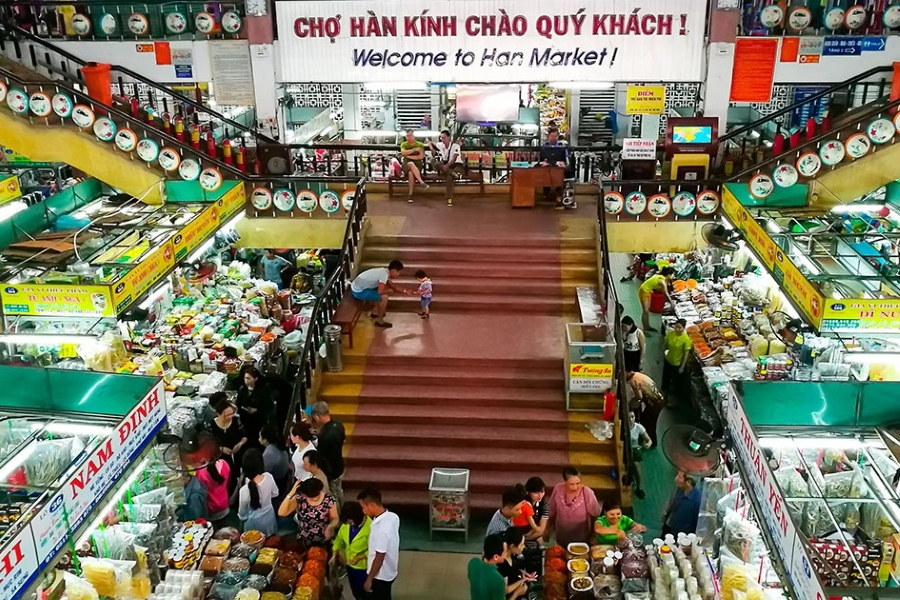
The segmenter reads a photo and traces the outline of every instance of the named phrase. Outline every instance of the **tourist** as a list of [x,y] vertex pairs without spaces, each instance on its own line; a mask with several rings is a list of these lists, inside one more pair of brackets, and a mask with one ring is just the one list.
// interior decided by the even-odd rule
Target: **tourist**
[[291,428],[291,440],[295,447],[291,460],[295,479],[302,481],[312,476],[303,467],[303,457],[307,452],[315,450],[316,448],[313,442],[313,434],[310,425],[304,422],[295,422]]
[[280,290],[283,286],[283,275],[284,271],[292,267],[291,262],[282,257],[275,254],[275,250],[271,249],[265,249],[264,255],[259,262],[261,274],[265,280],[276,284]]
[[420,301],[421,310],[418,314],[421,318],[426,319],[430,317],[430,305],[433,295],[433,288],[432,283],[424,270],[420,269],[415,272],[415,277],[419,284],[418,290],[407,290],[406,294],[420,296]]
[[[565,547],[571,543],[577,542],[588,543],[591,538],[592,525],[594,521],[601,513],[600,505],[594,492],[582,482],[581,475],[575,467],[570,466],[563,470],[564,485],[556,485],[549,500],[550,514],[550,524],[555,531],[557,543]],[[549,536],[545,533],[545,539]]]
[[304,454],[303,459],[303,468],[310,476],[319,480],[323,483],[324,488],[326,492],[331,493],[328,479],[323,469],[322,461],[320,453],[315,449]]
[[523,505],[526,504],[526,493],[523,486],[507,488],[502,495],[502,502],[501,506],[494,514],[487,528],[486,535],[497,534],[501,534],[511,527],[515,526],[513,520],[522,514]]
[[260,431],[264,425],[274,418],[275,410],[274,395],[272,389],[259,370],[254,365],[247,365],[241,369],[242,384],[238,390],[236,403],[247,434],[253,445],[257,445]]
[[675,478],[676,488],[663,516],[663,534],[670,534],[677,535],[682,533],[686,534],[695,533],[697,525],[700,507],[700,492],[696,487],[696,482],[695,478],[682,472],[678,472]]
[[249,448],[242,459],[242,472],[245,482],[239,491],[238,516],[242,523],[244,531],[255,530],[262,532],[266,536],[274,535],[277,530],[275,511],[272,502],[278,495],[278,488],[273,476],[265,471],[262,455],[256,448]]
[[321,480],[315,478],[311,478],[301,482],[295,481],[294,485],[288,495],[282,502],[278,510],[278,516],[285,517],[294,514],[299,528],[297,536],[299,541],[306,546],[322,546],[332,539],[340,524],[339,516],[334,498],[329,494]]
[[678,319],[674,324],[672,329],[666,333],[664,340],[665,359],[663,363],[662,383],[663,391],[669,395],[669,405],[674,404],[671,400],[671,390],[676,390],[676,396],[687,395],[688,391],[684,375],[686,367],[692,348],[692,341],[685,331],[686,323],[685,319]]
[[538,527],[534,517],[534,507],[529,500],[529,496],[526,487],[521,484],[514,485],[517,495],[525,499],[518,512],[518,516],[514,517],[512,520],[514,526],[524,532],[532,533],[536,531]]
[[450,132],[446,129],[441,131],[439,142],[429,141],[430,149],[437,154],[437,160],[434,161],[434,166],[438,173],[444,177],[445,181],[445,188],[447,200],[447,206],[453,206],[452,200],[455,180],[462,172],[464,168],[464,163],[459,144],[451,141]]
[[[555,166],[564,168],[568,168],[569,155],[568,150],[559,140],[559,130],[555,127],[549,127],[547,133],[547,139],[539,152],[539,161],[542,166]],[[559,187],[553,188],[545,187],[543,191],[544,200],[551,200],[555,202],[555,208],[561,211],[564,207],[562,201],[562,189]]]
[[521,528],[513,527],[508,529],[502,534],[506,547],[505,559],[497,565],[498,572],[504,577],[506,586],[505,590],[507,599],[512,600],[526,596],[530,582],[536,581],[536,573],[526,572],[523,568],[519,558],[523,553],[525,546],[525,538]]
[[262,454],[266,472],[270,473],[278,485],[281,497],[287,490],[288,482],[291,473],[289,456],[281,435],[274,424],[266,424],[259,434],[259,441],[264,450]]
[[400,534],[399,530],[400,524],[399,517],[383,507],[381,494],[377,489],[369,488],[361,491],[357,498],[365,514],[372,519],[367,559],[367,576],[364,586],[368,600],[391,600],[391,588],[398,574]]
[[638,499],[644,499],[645,493],[641,487],[641,473],[639,463],[642,462],[643,454],[643,450],[651,448],[653,443],[644,426],[636,421],[634,412],[629,412],[629,422],[630,444],[632,451],[632,473],[634,493]]
[[196,472],[195,477],[207,488],[207,497],[206,504],[208,520],[214,523],[217,529],[221,525],[221,521],[230,514],[228,484],[231,473],[231,468],[226,460],[220,459],[209,463],[204,467]]
[[366,569],[367,565],[368,543],[372,521],[363,512],[360,504],[351,502],[343,506],[340,512],[341,525],[335,537],[333,546],[334,558],[337,563],[346,566],[348,579],[353,596],[355,600],[362,600],[365,595],[363,587],[367,576]]
[[637,327],[632,317],[628,316],[624,316],[621,320],[621,324],[623,339],[624,365],[626,371],[642,371],[642,363],[646,346],[646,339],[642,330]]
[[240,420],[236,415],[236,408],[227,400],[222,400],[215,407],[217,415],[210,423],[209,430],[220,446],[220,450],[229,464],[231,473],[230,486],[236,482],[237,472],[240,465],[241,453],[248,440],[246,433]]
[[639,287],[638,294],[642,309],[642,324],[644,332],[655,332],[659,330],[650,326],[649,318],[651,297],[654,292],[664,294],[668,302],[674,304],[668,288],[670,282],[674,280],[674,267],[667,266],[662,268],[659,273],[646,279]]
[[416,139],[412,129],[407,129],[405,133],[407,138],[400,144],[400,152],[402,159],[403,169],[406,174],[408,179],[408,201],[412,204],[414,187],[416,181],[426,189],[429,187],[424,181],[422,177],[422,173],[425,155],[425,148],[424,144]]
[[526,540],[538,540],[542,538],[547,529],[550,514],[548,500],[545,494],[545,482],[539,477],[531,477],[526,481],[525,486],[529,502],[533,510],[533,519],[536,527],[530,532],[525,533]]
[[641,524],[634,521],[628,516],[623,515],[621,508],[617,503],[613,502],[608,505],[604,510],[604,515],[597,518],[594,525],[594,532],[596,535],[596,544],[605,545],[615,545],[626,540],[627,533],[631,532],[638,533],[643,533],[647,531],[647,528]]
[[665,400],[652,379],[644,373],[628,371],[626,375],[626,380],[629,385],[626,389],[626,395],[630,396],[629,407],[634,411],[638,418],[638,422],[642,424],[650,438],[653,445],[657,445],[657,425],[660,413],[665,406]]
[[346,440],[346,433],[343,424],[331,416],[328,404],[323,401],[316,401],[312,407],[312,420],[318,426],[317,449],[323,461],[322,467],[328,479],[328,488],[334,496],[340,506],[344,503],[342,483],[345,467],[343,455],[343,447]]
[[506,580],[499,572],[498,565],[506,560],[506,546],[500,534],[492,534],[485,537],[483,548],[483,553],[480,558],[474,557],[468,562],[468,578],[470,585],[470,600],[506,600]]
[[350,289],[353,297],[359,301],[374,304],[373,312],[370,316],[374,318],[376,327],[389,328],[393,325],[384,320],[390,293],[403,291],[392,283],[399,277],[404,266],[402,262],[395,259],[390,262],[386,268],[382,267],[372,268],[362,272],[352,281]]

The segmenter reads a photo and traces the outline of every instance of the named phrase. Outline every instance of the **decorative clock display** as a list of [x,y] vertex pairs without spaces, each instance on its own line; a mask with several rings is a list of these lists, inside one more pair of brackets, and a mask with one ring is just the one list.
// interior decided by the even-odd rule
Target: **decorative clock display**
[[74,103],[71,97],[64,93],[55,93],[51,100],[52,110],[58,116],[62,118],[67,118],[71,116],[74,108]]
[[341,207],[340,199],[337,193],[331,190],[324,190],[319,197],[319,205],[323,211],[329,214],[336,213]]
[[774,190],[774,183],[772,177],[767,174],[760,173],[751,178],[749,185],[749,191],[752,196],[760,199],[768,197]]
[[115,14],[105,13],[101,18],[99,22],[100,32],[107,36],[111,36],[116,34],[118,30],[118,22]]
[[29,104],[31,112],[35,115],[42,118],[48,117],[53,112],[51,99],[45,92],[33,92],[29,98]]
[[236,34],[242,29],[242,19],[239,13],[233,10],[230,10],[222,13],[221,24],[223,31],[229,34]]
[[256,210],[265,211],[270,210],[273,204],[273,196],[272,191],[265,187],[259,186],[253,189],[250,196],[251,203]]
[[843,159],[845,155],[845,149],[843,143],[839,140],[831,140],[824,143],[819,149],[819,156],[824,166],[834,166],[840,163]]
[[821,160],[818,154],[811,152],[807,152],[798,157],[795,165],[800,175],[808,178],[816,175],[821,168],[822,164]]
[[280,211],[289,212],[293,210],[296,198],[294,194],[290,189],[285,188],[281,188],[273,191],[273,199],[275,207]]
[[848,137],[845,143],[845,148],[847,155],[854,159],[860,158],[868,153],[871,148],[872,143],[867,135],[862,133],[856,133],[849,136]]
[[90,34],[92,27],[90,17],[84,14],[77,13],[71,17],[70,26],[77,36],[86,36]]
[[123,128],[118,130],[114,138],[114,143],[118,149],[124,152],[131,152],[137,147],[137,136],[135,132],[128,128]]
[[692,214],[696,208],[696,198],[693,193],[686,191],[680,191],[673,196],[672,201],[672,212],[679,217],[686,217]]
[[146,16],[140,13],[132,13],[127,20],[127,26],[129,31],[134,35],[138,36],[147,34],[149,30],[149,21]]
[[113,140],[117,131],[117,125],[113,120],[107,117],[100,117],[94,122],[93,127],[94,135],[103,142],[108,142]]
[[900,5],[894,5],[885,9],[882,19],[883,24],[890,29],[895,29],[900,28]]
[[180,166],[181,160],[180,155],[176,149],[169,147],[163,147],[159,153],[158,162],[163,169],[168,172],[175,171]]
[[720,197],[718,193],[712,190],[705,190],[698,194],[696,201],[697,207],[697,212],[702,215],[707,216],[714,214],[718,210],[720,203]]
[[[297,196],[296,200],[297,206],[300,210],[306,213],[312,213],[318,205],[318,196],[312,191],[307,189],[301,191]],[[277,198],[276,200],[276,206],[277,204]]]
[[17,88],[11,88],[6,94],[6,100],[7,104],[12,111],[17,114],[24,114],[28,112],[29,108],[29,98],[26,92]]
[[865,7],[860,5],[854,5],[847,9],[844,16],[844,22],[847,28],[851,30],[859,29],[861,27],[867,22],[867,12]]
[[604,207],[606,214],[615,215],[621,214],[624,208],[625,200],[624,196],[620,193],[615,191],[609,191],[604,196]]
[[211,13],[205,12],[199,12],[195,17],[195,27],[198,32],[204,34],[210,34],[215,30],[216,24],[215,18]]
[[634,216],[639,215],[646,210],[647,202],[647,197],[643,192],[635,191],[630,193],[626,196],[624,209],[627,214]]
[[221,187],[224,180],[222,175],[218,168],[210,167],[202,170],[198,178],[201,188],[207,191],[215,191]]
[[138,157],[148,163],[156,161],[159,155],[159,146],[157,142],[148,138],[144,138],[137,142],[136,151]]
[[201,168],[200,164],[194,159],[187,158],[182,160],[178,167],[179,176],[186,181],[192,181],[197,180],[200,174]]
[[760,11],[759,18],[761,24],[768,29],[774,28],[780,25],[784,16],[782,9],[776,4],[772,4],[762,8]]
[[658,219],[667,217],[671,211],[671,200],[664,194],[655,194],[648,199],[647,208],[647,212],[652,216]]
[[173,12],[166,15],[165,20],[166,29],[171,33],[176,34],[182,34],[188,29],[188,19],[182,12]]
[[355,189],[350,189],[352,190],[347,190],[341,194],[341,203],[345,211],[348,212],[352,209],[355,198]]
[[86,105],[82,104],[78,104],[73,107],[71,118],[74,124],[80,128],[87,128],[92,127],[96,119],[94,111]]
[[788,27],[793,30],[800,31],[809,27],[812,21],[812,14],[810,10],[804,7],[798,7],[793,9],[792,9],[788,17]]
[[799,176],[797,169],[793,165],[787,164],[781,164],[773,170],[772,178],[775,184],[779,187],[785,188],[793,186],[798,182]]
[[892,139],[896,131],[895,125],[890,119],[882,117],[874,120],[868,124],[866,131],[868,136],[874,144],[880,145],[886,143]]

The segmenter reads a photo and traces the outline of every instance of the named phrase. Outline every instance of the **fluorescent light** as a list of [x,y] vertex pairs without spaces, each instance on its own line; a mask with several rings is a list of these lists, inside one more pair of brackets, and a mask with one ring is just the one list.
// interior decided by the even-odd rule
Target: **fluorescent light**
[[139,308],[146,310],[150,308],[156,299],[158,297],[162,294],[171,289],[171,284],[167,282],[158,287],[150,293],[144,301],[139,304]]
[[96,337],[89,335],[65,334],[5,334],[0,336],[0,342],[14,344],[77,344],[94,341]]
[[401,132],[397,131],[387,130],[362,130],[362,136],[373,136],[390,137],[399,135]]
[[360,106],[384,106],[388,104],[388,101],[372,100],[360,100],[359,103]]
[[364,84],[364,89],[372,91],[413,90],[421,90],[429,88],[427,82],[373,82]]
[[859,353],[849,352],[844,355],[844,361],[862,364],[879,364],[886,363],[895,364],[898,359],[898,355],[895,353]]
[[28,205],[24,201],[18,200],[4,205],[0,208],[0,221],[3,221],[28,208]]
[[549,82],[547,85],[552,88],[568,90],[604,90],[613,88],[615,84],[611,82],[568,82],[559,81],[555,82]]
[[813,437],[804,438],[774,437],[761,437],[759,440],[760,446],[773,449],[810,449],[823,448],[843,450],[859,449],[865,446],[871,446],[876,444],[868,443],[864,443],[852,438],[824,437],[819,438]]
[[755,139],[759,138],[761,134],[760,133],[758,130],[752,130],[750,134],[750,137],[754,139]]
[[113,431],[112,427],[77,423],[52,421],[45,426],[43,423],[36,423],[32,424],[32,429],[37,430],[44,429],[49,432],[59,434],[97,436],[107,436]]
[[435,137],[440,135],[440,131],[430,130],[420,130],[418,131],[414,131],[414,137]]
[[86,530],[75,546],[79,547],[89,540],[91,533],[95,530],[102,524],[104,519],[120,500],[122,496],[130,487],[136,479],[142,472],[148,463],[149,458],[145,458],[140,462],[129,476],[124,480],[119,488],[101,511],[97,517]]
[[192,263],[196,261],[201,259],[205,254],[213,245],[214,241],[214,237],[212,237],[202,244],[187,260],[187,262]]
[[882,210],[886,205],[881,204],[849,204],[845,205],[837,205],[832,208],[830,212],[839,213],[851,213],[874,212]]
[[246,210],[242,210],[224,224],[221,230],[224,231],[228,231],[234,228],[238,222],[239,222],[244,218],[246,214]]
[[36,441],[32,440],[27,446],[8,461],[0,470],[0,481],[6,481],[10,475],[18,469],[30,456],[34,451],[36,447]]

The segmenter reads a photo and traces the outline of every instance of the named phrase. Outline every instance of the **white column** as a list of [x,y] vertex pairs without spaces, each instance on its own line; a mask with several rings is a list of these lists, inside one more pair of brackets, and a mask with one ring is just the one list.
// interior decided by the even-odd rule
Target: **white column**
[[344,110],[343,129],[344,127],[344,139],[349,140],[357,140],[362,138],[358,88],[360,87],[356,84],[342,84],[342,102]]
[[705,84],[704,117],[717,117],[719,121],[719,135],[723,135],[726,131],[727,115],[730,97],[735,44],[730,42],[717,42],[708,45],[707,75]]
[[254,82],[254,94],[256,103],[257,121],[263,133],[270,136],[279,135],[280,139],[284,140],[284,125],[278,115],[278,104],[276,96],[275,65],[274,49],[272,44],[250,44],[250,50],[251,64]]

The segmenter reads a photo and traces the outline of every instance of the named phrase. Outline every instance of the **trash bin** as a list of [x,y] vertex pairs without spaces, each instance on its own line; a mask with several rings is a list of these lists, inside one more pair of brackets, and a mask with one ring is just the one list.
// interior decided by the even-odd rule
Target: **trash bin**
[[341,348],[341,329],[340,325],[330,324],[324,328],[324,332],[326,351],[326,364],[328,372],[339,372],[343,370]]
[[429,484],[430,500],[430,531],[432,535],[436,531],[450,531],[463,533],[467,542],[468,536],[469,512],[468,496],[469,478],[469,469],[443,468],[433,468]]

